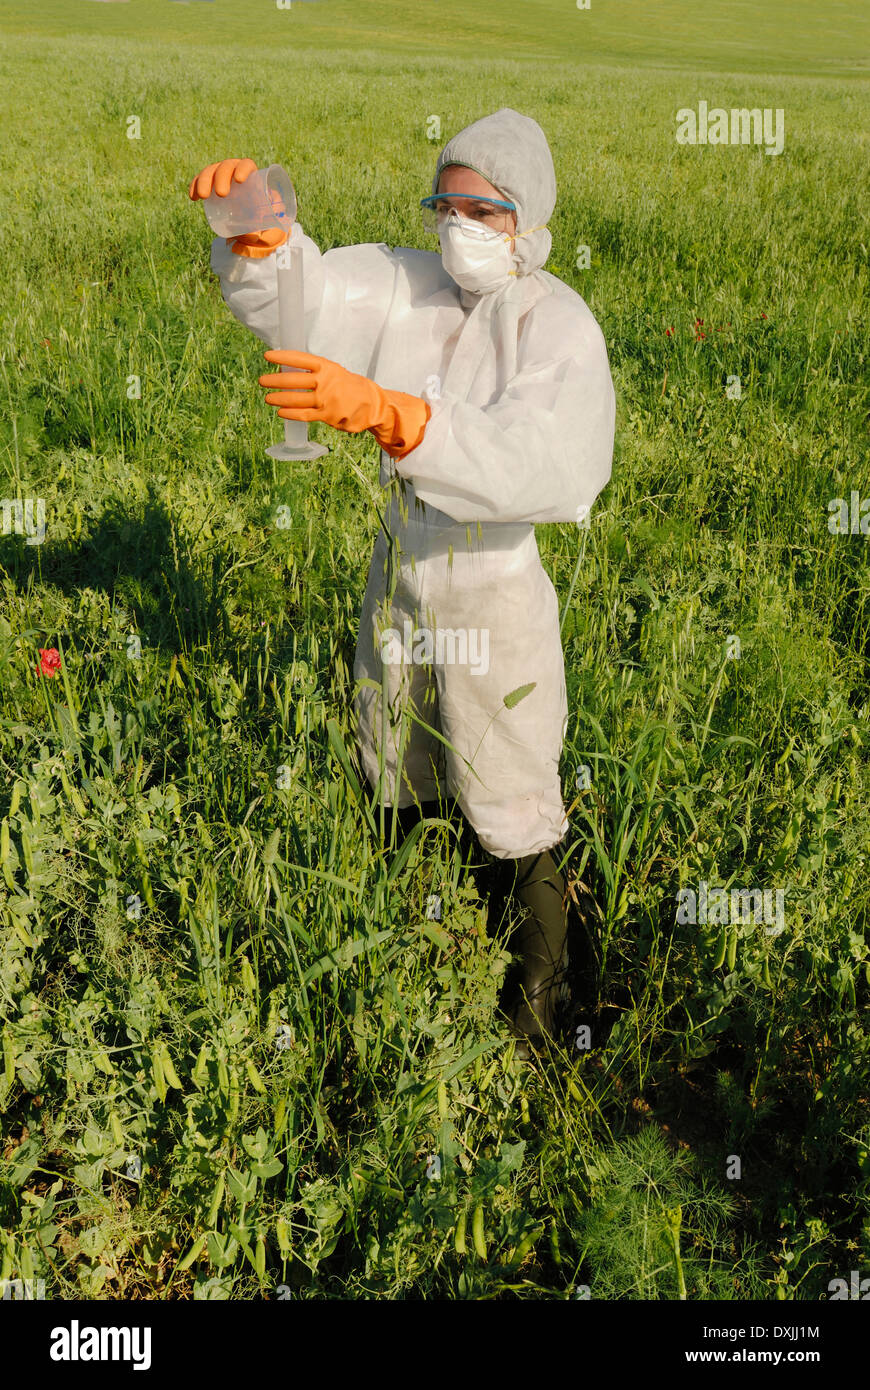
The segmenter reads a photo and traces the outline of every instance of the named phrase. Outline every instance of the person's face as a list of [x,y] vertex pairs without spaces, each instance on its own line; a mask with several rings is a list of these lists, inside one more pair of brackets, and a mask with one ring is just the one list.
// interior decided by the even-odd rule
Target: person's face
[[[447,210],[452,206],[464,217],[476,220],[492,230],[512,234],[516,232],[516,213],[485,202],[474,203],[474,195],[508,201],[501,192],[474,170],[461,166],[449,166],[440,173],[437,192],[468,195],[467,200],[449,202],[442,205],[436,204],[436,208]],[[513,235],[510,244],[514,250]]]

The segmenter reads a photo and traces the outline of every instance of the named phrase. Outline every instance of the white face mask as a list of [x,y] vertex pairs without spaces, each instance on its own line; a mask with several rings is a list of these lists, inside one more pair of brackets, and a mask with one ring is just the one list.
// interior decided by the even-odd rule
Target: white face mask
[[471,292],[486,293],[502,287],[516,273],[510,237],[503,233],[486,228],[481,223],[462,217],[452,208],[446,219],[440,223],[438,232],[444,268],[457,284]]

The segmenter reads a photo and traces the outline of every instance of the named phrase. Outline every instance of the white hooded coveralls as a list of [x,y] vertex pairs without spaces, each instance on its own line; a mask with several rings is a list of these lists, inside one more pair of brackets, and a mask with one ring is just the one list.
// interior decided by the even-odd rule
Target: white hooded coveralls
[[[454,796],[485,850],[497,858],[516,858],[554,847],[567,831],[558,769],[568,712],[557,596],[540,562],[533,522],[577,522],[610,478],[616,402],[603,335],[582,297],[539,267],[551,250],[547,230],[515,242],[518,273],[504,289],[481,295],[460,289],[444,269],[439,254],[376,242],[320,251],[296,222],[290,243],[303,251],[307,349],[391,389],[427,398],[433,411],[421,444],[399,462],[381,452],[381,485],[388,489],[385,515],[390,542],[380,529],[368,573],[354,667],[356,732],[362,764],[373,787],[383,771],[387,804]],[[517,206],[517,232],[545,223],[555,202],[555,180],[545,136],[534,121],[507,108],[461,131],[441,152],[432,188],[448,162],[474,167]],[[213,239],[210,263],[230,311],[269,347],[279,347],[275,256],[252,260],[232,254],[223,238]],[[503,698],[531,684],[533,689],[509,709]]]

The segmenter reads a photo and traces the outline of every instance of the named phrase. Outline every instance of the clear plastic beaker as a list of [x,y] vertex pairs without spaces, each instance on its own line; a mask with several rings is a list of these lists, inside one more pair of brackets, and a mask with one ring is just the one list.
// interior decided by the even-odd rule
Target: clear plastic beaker
[[288,238],[297,212],[296,196],[291,180],[281,165],[273,164],[266,168],[255,170],[243,182],[231,181],[229,193],[222,197],[213,191],[203,202],[204,211],[212,231],[218,236],[228,238],[275,226],[286,230]]

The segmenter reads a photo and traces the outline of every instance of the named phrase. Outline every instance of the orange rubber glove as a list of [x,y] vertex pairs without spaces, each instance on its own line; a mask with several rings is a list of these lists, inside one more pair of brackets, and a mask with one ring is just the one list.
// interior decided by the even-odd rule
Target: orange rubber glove
[[306,371],[292,389],[288,389],[286,373],[265,374],[259,377],[259,384],[271,390],[265,398],[267,404],[277,407],[279,417],[309,422],[321,421],[348,432],[354,433],[370,430],[384,451],[393,458],[402,458],[420,444],[431,415],[431,408],[422,398],[401,392],[385,390],[368,378],[348,371],[330,359],[300,351],[270,349],[263,354],[268,361]]
[[[214,193],[223,198],[229,194],[232,181],[242,184],[250,174],[256,172],[258,165],[252,160],[230,158],[207,166],[190,182],[189,195],[192,200],[205,199]],[[229,248],[235,254],[249,258],[262,258],[271,254],[273,250],[287,239],[287,233],[274,226],[226,240]]]

